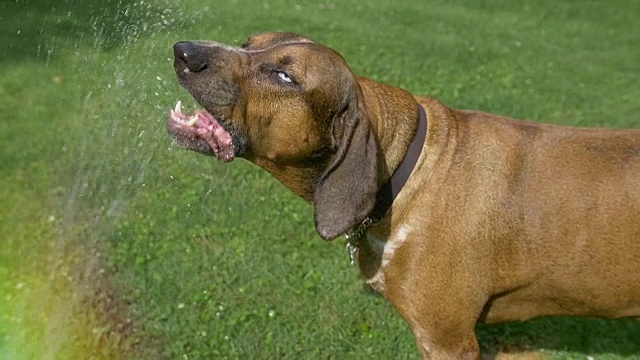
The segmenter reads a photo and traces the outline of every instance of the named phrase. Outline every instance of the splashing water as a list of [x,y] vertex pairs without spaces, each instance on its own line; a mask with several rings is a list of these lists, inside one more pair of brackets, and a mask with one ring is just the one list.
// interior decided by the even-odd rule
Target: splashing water
[[96,1],[67,1],[57,7],[45,4],[18,4],[5,10],[14,12],[16,20],[8,25],[14,35],[7,51],[16,62],[26,59],[41,63],[33,82],[52,79],[41,88],[54,87],[55,99],[45,104],[46,115],[27,114],[31,118],[42,122],[40,131],[51,132],[33,153],[50,153],[53,162],[38,173],[48,178],[39,182],[31,198],[4,197],[16,209],[10,212],[11,218],[34,224],[27,230],[16,229],[10,224],[1,224],[9,240],[0,256],[10,261],[0,264],[0,358],[14,359],[97,358],[131,358],[131,354],[142,354],[145,340],[133,323],[124,304],[117,301],[116,289],[101,250],[105,239],[117,237],[117,222],[130,211],[130,204],[145,193],[147,173],[160,152],[166,151],[163,125],[166,105],[175,101],[170,94],[174,92],[171,64],[164,49],[156,49],[157,43],[169,43],[162,35],[182,17],[171,1],[119,1],[115,3]]

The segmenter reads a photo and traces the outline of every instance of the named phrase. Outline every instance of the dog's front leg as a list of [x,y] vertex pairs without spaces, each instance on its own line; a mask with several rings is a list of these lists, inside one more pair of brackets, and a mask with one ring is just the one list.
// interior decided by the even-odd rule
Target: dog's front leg
[[458,299],[452,298],[443,300],[450,306],[440,306],[440,304],[427,301],[413,301],[400,304],[394,304],[410,326],[416,338],[417,345],[424,359],[440,360],[451,359],[463,359],[476,360],[480,358],[480,351],[475,332],[477,316],[470,313],[470,309],[459,305]]
[[479,345],[475,333],[475,327],[487,298],[479,283],[473,280],[476,275],[472,272],[464,271],[460,268],[445,267],[441,259],[422,259],[418,262],[412,262],[419,259],[413,258],[404,269],[389,267],[386,272],[387,287],[384,295],[394,306],[409,324],[415,336],[423,359],[479,359],[480,355]]

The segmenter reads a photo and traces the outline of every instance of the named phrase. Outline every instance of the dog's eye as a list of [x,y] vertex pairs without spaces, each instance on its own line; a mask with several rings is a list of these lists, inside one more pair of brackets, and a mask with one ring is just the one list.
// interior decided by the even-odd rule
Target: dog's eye
[[281,71],[277,71],[277,76],[283,81],[287,83],[293,83],[293,81],[291,77],[286,73]]

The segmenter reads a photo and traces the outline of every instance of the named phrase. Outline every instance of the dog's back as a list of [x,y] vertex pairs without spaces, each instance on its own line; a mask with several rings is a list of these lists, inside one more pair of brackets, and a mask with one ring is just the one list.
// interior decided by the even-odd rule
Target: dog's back
[[459,168],[477,172],[464,177],[482,177],[491,172],[502,172],[501,176],[487,178],[503,180],[481,188],[493,199],[483,201],[496,207],[490,216],[500,217],[491,221],[501,223],[492,240],[497,256],[504,256],[506,247],[514,257],[508,263],[511,270],[502,269],[505,279],[504,295],[493,300],[485,319],[490,322],[556,314],[613,317],[640,316],[640,130],[589,129],[560,126],[517,120],[471,111],[462,111],[458,113],[459,136],[466,137],[457,157],[468,164]]

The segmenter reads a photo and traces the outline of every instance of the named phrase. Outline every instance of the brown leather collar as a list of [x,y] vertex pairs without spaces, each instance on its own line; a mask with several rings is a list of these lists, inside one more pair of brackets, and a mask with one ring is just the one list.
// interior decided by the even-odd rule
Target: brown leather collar
[[413,170],[421,153],[426,138],[427,122],[427,117],[426,113],[421,105],[419,105],[419,118],[418,127],[414,139],[410,145],[401,163],[396,170],[387,183],[382,186],[378,192],[375,206],[371,213],[359,224],[345,235],[346,241],[346,247],[350,257],[351,266],[355,265],[357,251],[362,239],[368,228],[382,220],[382,219],[393,203],[405,184]]
[[382,186],[378,192],[376,204],[369,216],[374,223],[380,221],[388,210],[402,189],[413,170],[422,151],[426,136],[427,122],[427,116],[425,111],[421,105],[418,105],[419,109],[419,118],[418,127],[414,139],[410,145],[401,163],[387,183]]

